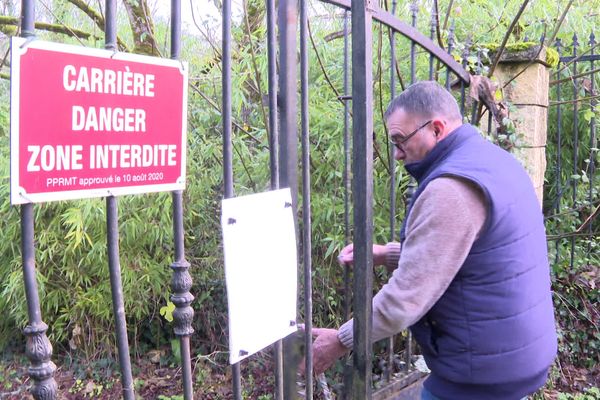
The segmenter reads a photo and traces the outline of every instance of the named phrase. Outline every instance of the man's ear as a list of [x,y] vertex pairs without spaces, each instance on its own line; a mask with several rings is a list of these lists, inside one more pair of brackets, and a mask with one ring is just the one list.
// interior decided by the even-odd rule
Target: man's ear
[[432,124],[432,129],[434,130],[434,134],[436,138],[440,138],[439,137],[444,131],[446,126],[445,125],[445,121],[444,121],[440,119],[434,119],[431,124]]

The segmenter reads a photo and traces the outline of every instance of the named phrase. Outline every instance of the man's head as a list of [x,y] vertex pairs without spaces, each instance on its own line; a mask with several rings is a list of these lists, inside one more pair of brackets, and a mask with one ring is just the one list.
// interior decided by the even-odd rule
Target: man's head
[[452,95],[445,89],[437,83],[432,81],[421,81],[408,87],[390,103],[384,117],[390,138],[395,144],[395,158],[406,163],[416,162],[424,158],[435,145],[463,123],[458,105]]

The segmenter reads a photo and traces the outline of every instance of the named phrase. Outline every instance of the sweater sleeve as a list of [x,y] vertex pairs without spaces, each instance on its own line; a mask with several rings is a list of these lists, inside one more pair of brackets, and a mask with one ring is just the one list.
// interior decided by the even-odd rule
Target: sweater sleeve
[[[372,340],[376,341],[395,334],[414,324],[425,315],[444,293],[464,262],[486,219],[486,207],[483,194],[480,189],[471,183],[460,178],[442,177],[431,181],[418,198],[407,221],[406,238],[402,245],[402,250],[398,265],[389,280],[373,298]],[[353,339],[353,324],[351,319],[340,327],[338,337],[346,347],[351,348]]]
[[395,270],[398,266],[399,261],[400,257],[401,248],[401,244],[397,242],[390,242],[385,245],[386,248],[385,267],[389,273]]

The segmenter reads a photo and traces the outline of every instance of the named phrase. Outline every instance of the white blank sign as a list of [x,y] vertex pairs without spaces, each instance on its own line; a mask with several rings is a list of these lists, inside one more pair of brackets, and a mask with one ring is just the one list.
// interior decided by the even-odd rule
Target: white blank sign
[[229,335],[230,363],[234,364],[296,331],[297,283],[297,259],[296,240],[291,196],[289,188],[274,191],[222,200],[222,224],[224,247],[226,282],[229,312]]

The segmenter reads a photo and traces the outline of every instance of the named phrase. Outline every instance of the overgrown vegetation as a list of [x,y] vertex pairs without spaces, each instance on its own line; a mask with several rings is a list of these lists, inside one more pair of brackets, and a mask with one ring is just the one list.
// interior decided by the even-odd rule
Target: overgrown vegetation
[[[560,338],[560,358],[553,379],[558,388],[569,366],[599,372],[600,335],[598,310],[600,277],[599,222],[593,211],[599,206],[600,175],[594,169],[600,161],[591,126],[600,114],[600,107],[592,100],[562,106],[561,144],[558,148],[557,105],[550,108],[544,212],[546,216]],[[192,264],[195,317],[193,351],[200,359],[226,350],[226,302],[219,222],[222,177],[220,92],[221,88],[219,25],[209,17],[196,16],[196,23],[184,37],[182,58],[190,62],[188,129],[188,178],[184,199],[187,260]],[[115,357],[114,328],[106,254],[105,207],[102,199],[36,204],[36,262],[43,317],[57,355],[90,361]],[[345,243],[343,160],[343,102],[337,98],[343,94],[343,38],[336,34],[343,30],[343,14],[335,8],[312,1],[309,52],[311,170],[314,324],[333,327],[343,321],[343,273],[335,257]],[[172,345],[172,325],[160,315],[161,307],[167,306],[172,256],[171,202],[169,193],[119,197],[120,250],[126,313],[132,350],[137,356]],[[234,21],[233,48],[234,177],[236,195],[269,189],[268,116],[266,109],[267,68],[263,1],[248,0]],[[0,78],[0,278],[0,349],[23,346],[20,333],[28,318],[21,270],[19,210],[9,205],[9,81]],[[446,47],[452,20],[455,32],[454,56],[476,70],[481,67],[474,54],[486,43],[501,43],[521,2],[458,0],[438,2],[441,25],[438,41]],[[389,148],[381,118],[390,96],[388,30],[374,23],[374,58],[375,176],[374,199],[375,242],[389,241]],[[92,33],[86,40],[59,33],[39,32],[39,38],[103,48],[103,32],[85,11],[68,2],[56,1],[38,9],[38,19]],[[152,24],[144,27],[144,22],[120,13],[118,36],[127,48],[148,49],[168,57],[168,19],[163,16],[153,16]],[[545,0],[531,3],[510,36],[509,43],[550,37],[566,5]],[[557,33],[564,43],[570,43],[573,32],[587,38],[598,20],[599,0],[574,3]],[[396,47],[398,62],[398,90],[410,81],[409,42],[399,38]],[[403,194],[408,182],[403,169],[397,165],[398,188],[396,221],[402,220]],[[429,32],[431,1],[420,0],[419,31]],[[427,79],[429,54],[418,52],[417,79]],[[560,101],[591,96],[582,79],[577,92],[562,93]],[[0,10],[7,16],[18,16],[18,7],[11,0],[0,1]],[[397,14],[407,21],[409,2],[399,2]],[[551,72],[554,80],[571,77],[572,69]],[[574,165],[574,126],[578,127],[578,162]],[[1,55],[8,51],[8,36],[0,35]],[[595,389],[588,389],[583,398],[600,398]],[[0,23],[2,32],[14,35],[15,29]],[[445,83],[445,68],[435,73]],[[378,284],[384,283],[385,275],[378,270]],[[0,72],[8,76],[7,61]],[[556,84],[551,97],[557,102]],[[559,159],[563,169],[557,177]],[[444,25],[449,4],[449,21]],[[596,73],[596,93],[600,83]]]

